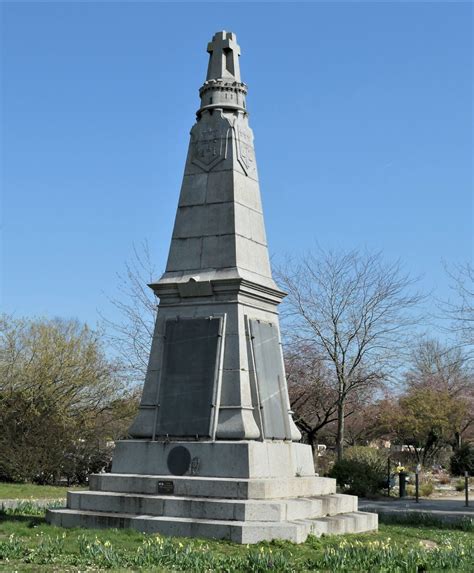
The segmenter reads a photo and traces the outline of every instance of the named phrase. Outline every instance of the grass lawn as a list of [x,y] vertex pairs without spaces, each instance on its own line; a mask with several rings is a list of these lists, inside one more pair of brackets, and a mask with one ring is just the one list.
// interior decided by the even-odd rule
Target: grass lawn
[[426,571],[474,571],[474,534],[471,527],[469,531],[425,525],[381,524],[379,533],[316,538],[310,537],[304,544],[298,545],[282,541],[261,543],[255,546],[243,546],[221,541],[169,538],[141,534],[130,530],[65,530],[47,525],[40,510],[30,509],[25,504],[25,509],[15,514],[7,511],[0,515],[0,571],[68,572],[108,570],[122,572],[148,571],[159,572],[177,571],[194,572],[238,573],[245,572],[264,573],[268,571],[293,572],[323,571],[334,572],[364,571],[390,573]]
[[75,488],[68,487],[50,486],[44,486],[26,483],[24,484],[8,483],[0,482],[0,500],[5,499],[26,499],[30,498],[39,499],[52,499],[65,498],[67,490]]

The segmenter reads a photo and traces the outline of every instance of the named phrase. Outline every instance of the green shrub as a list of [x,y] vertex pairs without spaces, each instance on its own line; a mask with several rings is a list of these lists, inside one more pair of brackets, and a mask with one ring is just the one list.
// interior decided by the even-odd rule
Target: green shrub
[[339,486],[349,493],[360,496],[364,496],[375,493],[382,489],[386,486],[386,462],[387,456],[382,452],[374,448],[366,447],[353,447],[347,449],[344,460],[336,462],[329,474],[332,477],[336,479]]
[[415,486],[411,485],[407,485],[406,488],[406,492],[409,497],[413,497],[416,495],[416,491]]
[[456,491],[460,492],[464,491],[465,487],[465,481],[464,479],[460,479],[455,483],[455,487]]
[[467,471],[470,475],[474,475],[474,448],[471,444],[467,443],[462,445],[459,449],[455,451],[450,460],[451,474],[458,476],[463,475]]
[[423,483],[419,486],[419,488],[420,494],[425,497],[429,497],[434,491],[434,485],[432,481],[427,481]]
[[325,450],[320,457],[318,456],[315,461],[316,466],[316,470],[320,476],[327,476],[331,470],[335,462],[335,453],[329,450]]

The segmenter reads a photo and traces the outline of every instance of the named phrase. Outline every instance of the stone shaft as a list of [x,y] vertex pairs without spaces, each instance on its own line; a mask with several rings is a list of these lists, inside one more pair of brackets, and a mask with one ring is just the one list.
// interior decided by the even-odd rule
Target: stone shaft
[[[207,79],[200,91],[201,104],[191,136],[166,269],[160,280],[151,286],[161,299],[139,414],[129,432],[134,438],[230,440],[269,439],[298,440],[300,435],[291,417],[280,339],[277,307],[284,295],[273,282],[269,259],[252,133],[245,104],[246,86],[240,82],[239,57],[240,49],[232,32],[218,32],[207,48],[210,55]],[[172,326],[172,321],[181,321],[180,326]],[[169,413],[181,421],[174,423]],[[189,368],[182,362],[189,358]]]

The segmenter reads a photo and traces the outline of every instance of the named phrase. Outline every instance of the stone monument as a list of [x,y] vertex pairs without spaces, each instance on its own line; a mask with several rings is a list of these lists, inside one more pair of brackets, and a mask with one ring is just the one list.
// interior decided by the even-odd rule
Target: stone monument
[[168,535],[223,538],[246,544],[278,538],[301,542],[310,534],[357,532],[377,529],[377,515],[357,511],[357,497],[336,494],[335,480],[315,476],[311,447],[298,442],[301,436],[292,419],[284,369],[277,308],[285,294],[274,284],[269,261],[253,143],[246,105],[247,86],[241,82],[239,63],[240,50],[234,33],[216,32],[207,49],[210,55],[206,81],[200,90],[201,104],[193,127],[166,270],[159,281],[150,285],[160,300],[148,367],[139,412],[129,431],[130,438],[116,443],[111,473],[90,476],[90,491],[69,492],[67,508],[48,511],[48,522],[67,527],[126,527]]

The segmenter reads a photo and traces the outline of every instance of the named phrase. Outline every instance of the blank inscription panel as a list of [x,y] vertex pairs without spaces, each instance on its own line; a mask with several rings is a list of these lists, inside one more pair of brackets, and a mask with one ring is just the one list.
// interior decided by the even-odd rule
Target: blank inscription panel
[[166,321],[163,359],[159,395],[159,411],[157,427],[157,434],[182,437],[196,436],[207,437],[211,435],[212,416],[218,365],[218,360],[222,338],[221,333],[221,318],[212,317],[174,320]]

